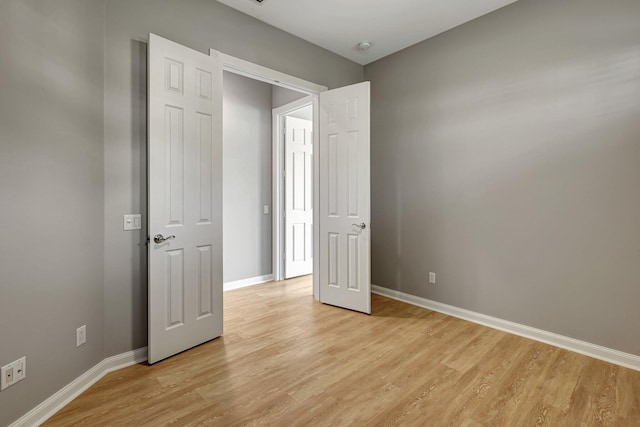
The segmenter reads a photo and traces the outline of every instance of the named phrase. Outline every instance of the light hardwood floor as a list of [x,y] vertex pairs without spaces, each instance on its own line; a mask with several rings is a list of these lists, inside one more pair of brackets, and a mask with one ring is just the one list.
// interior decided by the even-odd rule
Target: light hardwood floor
[[109,374],[50,419],[45,426],[182,426],[201,425],[224,426],[260,425],[273,426],[581,426],[640,426],[640,373],[591,358],[375,295],[370,316],[316,303],[311,294],[311,278],[307,277],[225,292],[225,336],[151,366],[140,364]]

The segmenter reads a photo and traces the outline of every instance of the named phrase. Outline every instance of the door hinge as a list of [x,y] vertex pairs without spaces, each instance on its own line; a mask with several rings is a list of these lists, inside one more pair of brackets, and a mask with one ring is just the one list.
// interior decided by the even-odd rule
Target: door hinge
[[282,177],[285,178],[286,178],[286,170],[283,170]]

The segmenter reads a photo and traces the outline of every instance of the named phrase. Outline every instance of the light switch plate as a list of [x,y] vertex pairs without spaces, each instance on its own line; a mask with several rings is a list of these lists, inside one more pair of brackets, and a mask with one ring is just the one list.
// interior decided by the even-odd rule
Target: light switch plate
[[80,347],[82,345],[86,343],[86,325],[84,325],[76,329],[76,347]]
[[141,214],[128,214],[123,216],[123,227],[125,231],[138,230],[142,228]]

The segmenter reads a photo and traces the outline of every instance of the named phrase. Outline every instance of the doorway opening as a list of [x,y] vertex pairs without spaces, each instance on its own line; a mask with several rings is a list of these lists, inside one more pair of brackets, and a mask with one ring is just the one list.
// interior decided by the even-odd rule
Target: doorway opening
[[[259,283],[313,273],[317,229],[313,229],[313,206],[317,197],[313,148],[317,143],[317,95],[327,88],[216,52],[211,52],[221,58],[223,66],[223,252],[224,290],[234,289]],[[306,147],[287,157],[286,132],[290,139],[303,142]],[[290,220],[300,211],[300,205],[303,201],[304,220],[293,223],[286,218],[288,200],[292,208],[288,212]],[[313,280],[314,295],[319,296],[316,276]],[[296,176],[300,178],[295,182],[286,179]],[[287,273],[287,253],[291,256]]]
[[[311,98],[306,94],[225,71],[223,77],[223,252],[224,289],[228,290],[296,276],[312,274],[311,248],[312,214],[311,164],[313,111]],[[277,269],[281,264],[284,274]]]

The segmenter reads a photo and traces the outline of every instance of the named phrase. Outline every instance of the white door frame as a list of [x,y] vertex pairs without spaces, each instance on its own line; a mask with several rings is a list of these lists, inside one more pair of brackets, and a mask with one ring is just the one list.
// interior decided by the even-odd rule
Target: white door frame
[[[219,57],[222,63],[223,70],[274,85],[312,95],[314,99],[313,118],[314,133],[313,140],[313,153],[319,152],[319,127],[318,94],[327,90],[328,88],[281,72],[210,49],[210,55]],[[314,208],[313,213],[313,269],[314,273],[319,272],[319,257],[314,255],[319,253],[319,210],[315,207],[319,206],[319,157],[314,154],[313,173]],[[280,243],[276,237],[279,236],[281,224],[276,224],[275,206],[279,206],[279,202],[274,194],[272,202],[272,216],[273,268],[274,280],[279,280],[282,276]],[[281,161],[276,151],[276,147],[272,147],[273,163],[272,169],[276,174],[281,168]],[[319,274],[313,274],[313,293],[315,298],[319,300]],[[272,177],[274,183],[279,181],[276,176]],[[279,244],[277,249],[275,243]]]
[[[273,133],[273,164],[272,168],[273,174],[272,178],[273,198],[272,215],[273,213],[273,274],[274,280],[283,280],[285,275],[283,251],[285,249],[284,236],[283,232],[285,223],[284,216],[284,190],[283,173],[285,169],[284,162],[284,134],[283,129],[285,116],[286,116],[300,109],[311,105],[314,111],[317,109],[317,96],[311,95],[297,100],[285,105],[272,110],[273,121],[272,125]],[[315,124],[317,120],[313,120],[314,128],[314,136],[316,132]]]

